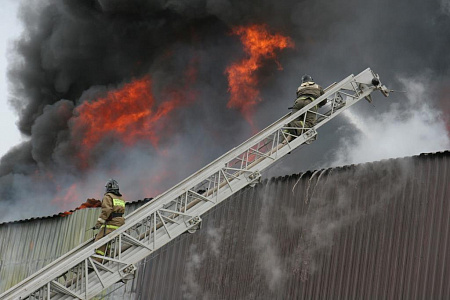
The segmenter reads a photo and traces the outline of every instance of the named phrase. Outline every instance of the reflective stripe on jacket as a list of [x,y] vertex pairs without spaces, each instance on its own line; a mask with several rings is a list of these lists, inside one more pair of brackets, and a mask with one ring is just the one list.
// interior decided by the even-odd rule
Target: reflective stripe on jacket
[[[106,227],[107,229],[111,229],[115,230],[119,228],[121,226],[109,225],[107,223]],[[105,226],[106,225],[102,225],[100,229],[104,228]]]
[[113,205],[116,206],[123,206],[121,207],[125,208],[125,201],[121,199],[115,198],[113,198]]

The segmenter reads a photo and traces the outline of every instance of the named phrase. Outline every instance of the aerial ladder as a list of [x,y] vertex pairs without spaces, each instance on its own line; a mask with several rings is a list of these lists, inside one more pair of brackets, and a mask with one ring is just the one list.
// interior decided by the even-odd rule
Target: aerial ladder
[[[362,99],[372,102],[371,93],[378,89],[386,98],[391,91],[381,84],[379,76],[368,68],[356,76],[352,74],[338,83],[333,84],[326,88],[324,94],[297,112],[287,114],[269,126],[168,190],[128,215],[124,225],[96,242],[88,241],[80,245],[30,276],[0,295],[0,299],[90,299],[115,284],[123,284],[134,276],[137,263],[182,234],[188,232],[192,233],[201,227],[201,216],[232,195],[248,185],[252,186],[259,182],[264,170],[303,144],[314,139],[317,134],[317,129]],[[317,114],[316,126],[309,128],[288,127],[290,122],[300,118],[306,118],[306,112]],[[311,109],[327,98],[327,105],[316,111]],[[95,250],[105,245],[107,250],[104,256],[98,255]],[[294,132],[303,132],[298,137]]]

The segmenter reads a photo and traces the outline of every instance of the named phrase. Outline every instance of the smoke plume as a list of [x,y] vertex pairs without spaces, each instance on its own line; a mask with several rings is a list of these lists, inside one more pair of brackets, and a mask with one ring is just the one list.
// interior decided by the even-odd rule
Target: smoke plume
[[[10,101],[19,116],[18,126],[26,141],[10,150],[0,161],[0,221],[50,214],[76,207],[87,198],[101,198],[105,181],[112,177],[118,180],[123,194],[130,200],[156,196],[283,115],[292,104],[301,74],[308,73],[323,87],[370,66],[380,74],[382,82],[395,89],[407,84],[395,74],[403,74],[408,82],[422,75],[428,78],[427,107],[445,117],[450,113],[446,94],[450,60],[447,55],[449,19],[448,6],[445,1],[408,1],[393,3],[387,0],[369,7],[359,1],[280,2],[268,0],[258,2],[229,0],[162,1],[128,0],[34,0],[23,2],[18,15],[24,24],[24,32],[14,45],[14,56],[9,65]],[[326,165],[336,160],[336,153],[328,151],[341,146],[341,133],[358,148],[359,130],[340,130],[352,124],[343,116],[319,131],[319,140],[303,150],[300,157],[295,153],[281,162],[284,174]],[[403,114],[404,109],[395,109],[397,103],[406,102],[401,94],[394,94],[385,101],[380,94],[374,97],[375,109],[367,104],[358,106],[358,115],[370,116],[381,115],[385,123],[393,121],[389,114]],[[268,52],[252,52],[244,40],[246,28],[264,29],[259,39],[279,42]],[[441,118],[438,125],[430,120],[421,137],[437,128],[448,135],[449,127],[448,119]],[[249,63],[253,63],[249,72],[230,73],[231,68]],[[396,124],[422,118],[424,115],[406,114]],[[354,161],[353,150],[347,150],[351,157],[338,162]],[[386,151],[374,159],[392,154]],[[239,74],[238,78],[231,80],[230,74]],[[447,147],[445,143],[428,149]],[[399,150],[395,155],[411,155]],[[388,139],[394,148],[397,140]],[[416,139],[415,144],[429,140]]]
[[[15,44],[16,56],[10,67],[9,78],[13,84],[11,102],[20,116],[19,130],[30,139],[12,150],[1,159],[0,172],[1,220],[53,213],[73,207],[87,197],[101,197],[104,181],[111,177],[118,179],[123,193],[131,200],[157,195],[214,158],[249,135],[251,129],[246,129],[245,121],[252,122],[250,108],[254,102],[235,91],[231,97],[228,92],[236,85],[241,89],[249,88],[256,91],[268,83],[259,83],[259,79],[267,77],[259,71],[279,72],[279,67],[273,63],[290,38],[283,35],[281,26],[269,26],[262,18],[235,19],[236,14],[222,14],[222,7],[230,4],[210,1],[153,3],[148,1],[56,1],[48,0],[23,4],[19,12],[26,31]],[[248,72],[253,81],[249,84],[239,78],[229,81],[225,73],[243,61],[257,62]],[[255,27],[259,35],[255,38],[245,33]],[[266,40],[272,43],[271,50],[258,44],[266,45]],[[250,53],[245,50],[249,42],[253,49]],[[239,114],[245,110],[246,120]],[[239,69],[245,73],[248,65]],[[235,104],[227,108],[230,101]]]
[[406,93],[404,97],[405,103],[391,104],[389,110],[377,115],[367,115],[356,110],[345,112],[345,116],[359,132],[351,137],[345,137],[340,140],[340,146],[334,153],[336,157],[335,165],[341,165],[381,160],[382,159],[416,155],[420,153],[436,152],[445,149],[450,149],[450,139],[445,124],[445,119],[441,112],[434,107],[427,92],[433,88],[426,78],[419,77],[415,78],[399,78]]

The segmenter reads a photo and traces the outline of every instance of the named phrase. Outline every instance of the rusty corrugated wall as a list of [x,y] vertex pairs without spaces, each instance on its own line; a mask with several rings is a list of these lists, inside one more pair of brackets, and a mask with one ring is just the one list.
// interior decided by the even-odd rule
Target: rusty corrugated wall
[[[140,263],[136,278],[123,287],[112,287],[99,298],[110,299],[450,299],[450,263],[449,250],[450,209],[448,200],[450,193],[450,152],[444,152],[330,169],[271,179],[251,188],[244,189],[203,216],[203,228],[194,234],[184,234]],[[99,211],[86,209],[64,218],[44,218],[0,225],[0,293],[12,282],[54,259],[87,238],[82,232],[94,223]]]
[[444,152],[332,169],[273,179],[254,188],[246,188],[203,217],[203,228],[195,234],[185,234],[147,259],[140,266],[137,278],[126,287],[111,294],[111,298],[116,297],[145,299],[450,299],[450,254],[449,250],[450,208],[450,165],[449,152]]

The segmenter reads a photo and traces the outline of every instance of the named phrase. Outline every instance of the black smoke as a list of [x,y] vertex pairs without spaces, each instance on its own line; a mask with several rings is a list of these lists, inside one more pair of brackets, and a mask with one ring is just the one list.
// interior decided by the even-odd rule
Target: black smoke
[[[281,72],[275,62],[269,60],[258,73],[262,101],[255,112],[255,122],[260,129],[284,115],[292,102],[301,75],[309,72],[322,87],[370,67],[381,75],[382,82],[401,89],[398,77],[417,78],[427,77],[431,83],[427,101],[448,115],[448,105],[442,91],[449,77],[450,60],[448,55],[450,20],[448,5],[443,1],[379,1],[375,3],[356,1],[266,1],[208,0],[180,1],[106,0],[41,0],[23,2],[19,14],[25,29],[20,39],[15,42],[15,60],[10,62],[9,75],[12,96],[10,100],[20,117],[18,127],[29,140],[10,150],[0,161],[0,220],[54,213],[78,204],[51,202],[58,195],[63,195],[73,183],[77,184],[78,203],[89,197],[101,197],[103,182],[110,177],[118,179],[124,194],[133,199],[155,196],[250,136],[251,128],[237,111],[225,108],[229,97],[225,70],[227,65],[244,57],[239,38],[230,34],[232,28],[239,25],[266,24],[270,30],[290,37],[295,42],[296,48],[278,52],[278,59],[283,68]],[[163,91],[186,83],[185,72],[193,65],[197,69],[196,79],[187,89],[196,93],[196,101],[174,111],[163,130],[160,149],[145,142],[139,143],[132,149],[125,149],[114,136],[108,137],[96,148],[88,170],[80,168],[76,153],[77,143],[70,135],[71,120],[74,116],[74,108],[81,103],[132,80],[147,75],[151,76],[157,101],[164,102]],[[288,158],[279,168],[283,174],[313,168],[332,159],[331,150],[339,144],[339,134],[354,135],[353,129],[338,130],[348,122],[341,118],[321,131],[317,142]],[[394,94],[388,101],[376,94],[378,112],[388,110],[388,102],[404,103],[405,96]],[[153,189],[143,191],[140,187],[150,179]],[[361,111],[370,111],[372,106],[362,105]]]

